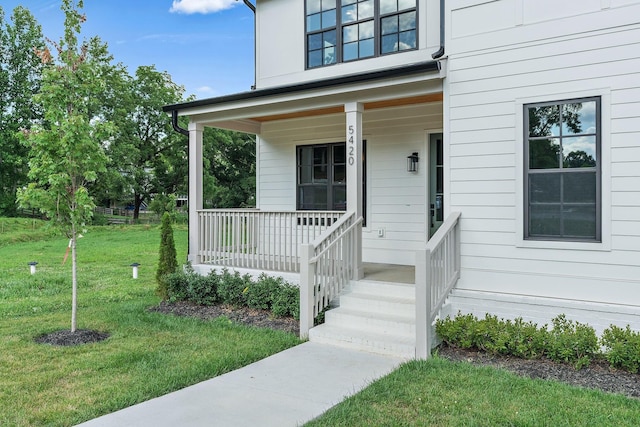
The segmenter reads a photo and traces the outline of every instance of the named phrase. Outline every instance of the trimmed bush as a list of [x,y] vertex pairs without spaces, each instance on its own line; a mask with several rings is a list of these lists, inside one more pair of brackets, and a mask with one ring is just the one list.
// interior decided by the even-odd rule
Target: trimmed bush
[[598,339],[593,328],[588,325],[566,319],[566,315],[562,314],[552,320],[553,327],[548,334],[546,350],[547,357],[554,361],[571,363],[578,369],[584,366],[588,366],[593,358],[598,353]]
[[290,316],[298,320],[300,317],[300,293],[299,288],[290,284],[283,283],[274,299],[272,309],[273,314],[277,317],[283,317]]
[[246,306],[246,294],[251,283],[250,275],[241,276],[239,272],[230,273],[228,269],[224,269],[221,274],[217,292],[221,302],[227,304],[237,306]]
[[629,371],[633,373],[638,373],[640,366],[640,333],[632,331],[628,325],[623,329],[614,325],[612,325],[604,331],[601,340],[601,344],[606,348],[605,357],[612,367]]
[[573,364],[576,369],[589,365],[592,359],[598,355],[598,340],[594,329],[588,325],[568,320],[564,315],[560,315],[552,320],[552,327],[549,331],[546,324],[541,329],[531,322],[525,322],[522,318],[518,318],[513,321],[501,319],[488,314],[481,321],[471,314],[463,315],[459,313],[454,319],[449,318],[436,320],[436,332],[441,339],[450,346],[465,348],[476,348],[493,354],[510,355],[525,358],[539,358],[545,356],[553,361]]
[[247,307],[266,310],[271,310],[275,299],[284,282],[283,278],[275,278],[262,273],[256,282],[251,282],[245,292]]

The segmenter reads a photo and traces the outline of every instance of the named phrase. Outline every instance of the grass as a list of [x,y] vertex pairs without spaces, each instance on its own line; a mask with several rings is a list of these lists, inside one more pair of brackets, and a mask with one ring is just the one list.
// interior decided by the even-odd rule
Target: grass
[[452,362],[435,357],[427,361],[414,361],[406,363],[389,375],[375,382],[366,389],[333,408],[317,419],[305,425],[306,427],[333,426],[478,426],[637,426],[640,419],[640,400],[574,387],[553,381],[526,379],[504,371],[486,367],[475,367],[468,363]]
[[[38,223],[29,231],[29,220],[19,242],[0,244],[0,365],[0,426],[69,426],[149,399],[240,367],[300,343],[296,336],[282,332],[236,325],[225,319],[206,321],[168,316],[147,311],[160,300],[154,294],[160,232],[157,226],[114,226],[93,228],[78,242],[79,280],[78,327],[108,332],[111,337],[102,342],[74,347],[56,347],[34,343],[34,338],[45,333],[70,328],[71,269],[70,260],[61,265],[69,241],[60,237],[47,237]],[[174,229],[179,262],[185,260],[187,234],[184,225]],[[139,280],[132,279],[130,265],[133,261],[140,263]],[[38,261],[36,276],[29,275],[28,261]],[[0,242],[10,239],[0,232]]]

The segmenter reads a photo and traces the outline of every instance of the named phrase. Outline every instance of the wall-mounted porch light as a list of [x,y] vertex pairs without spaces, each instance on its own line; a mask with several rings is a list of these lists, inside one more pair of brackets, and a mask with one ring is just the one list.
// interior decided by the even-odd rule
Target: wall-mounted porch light
[[419,159],[418,152],[414,152],[409,156],[407,158],[407,171],[410,172],[414,173],[418,171],[418,165]]

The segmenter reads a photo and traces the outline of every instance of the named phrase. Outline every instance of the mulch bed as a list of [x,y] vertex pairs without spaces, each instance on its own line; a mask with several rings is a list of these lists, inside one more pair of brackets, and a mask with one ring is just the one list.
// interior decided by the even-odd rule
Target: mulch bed
[[482,351],[456,348],[443,345],[438,350],[438,356],[453,361],[462,361],[481,366],[490,366],[512,372],[518,375],[534,379],[555,380],[579,387],[597,389],[608,392],[621,394],[631,397],[640,398],[640,375],[611,368],[606,360],[595,360],[587,367],[577,370],[571,365],[553,362],[546,359],[539,359],[529,360],[512,357],[490,355]]
[[84,344],[102,341],[108,338],[110,334],[92,330],[77,329],[74,333],[70,330],[65,330],[57,331],[39,336],[34,341],[41,344],[46,344],[58,346],[71,346]]
[[293,318],[289,317],[274,317],[271,312],[264,310],[260,310],[243,307],[242,308],[223,305],[204,306],[189,302],[183,301],[173,303],[163,302],[156,306],[151,308],[150,311],[189,317],[193,317],[204,320],[209,320],[214,319],[220,316],[224,316],[233,321],[245,325],[280,330],[298,335],[299,333],[299,322]]

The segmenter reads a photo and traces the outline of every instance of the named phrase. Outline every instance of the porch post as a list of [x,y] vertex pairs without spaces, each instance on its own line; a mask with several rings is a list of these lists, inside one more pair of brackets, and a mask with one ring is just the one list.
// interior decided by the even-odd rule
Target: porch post
[[[347,166],[347,210],[355,212],[357,219],[363,215],[363,190],[362,188],[363,176],[362,122],[363,104],[355,102],[345,104],[346,122],[346,144]],[[355,243],[354,266],[353,275],[352,279],[357,280],[361,279],[364,275],[362,264],[362,226],[361,223],[357,226]]]
[[202,147],[204,126],[198,123],[190,122],[188,127],[189,133],[189,155],[188,159],[189,165],[189,190],[188,201],[189,223],[189,237],[188,260],[193,264],[199,264],[201,260],[198,254],[200,230],[198,214],[198,210],[203,209],[203,151]]

